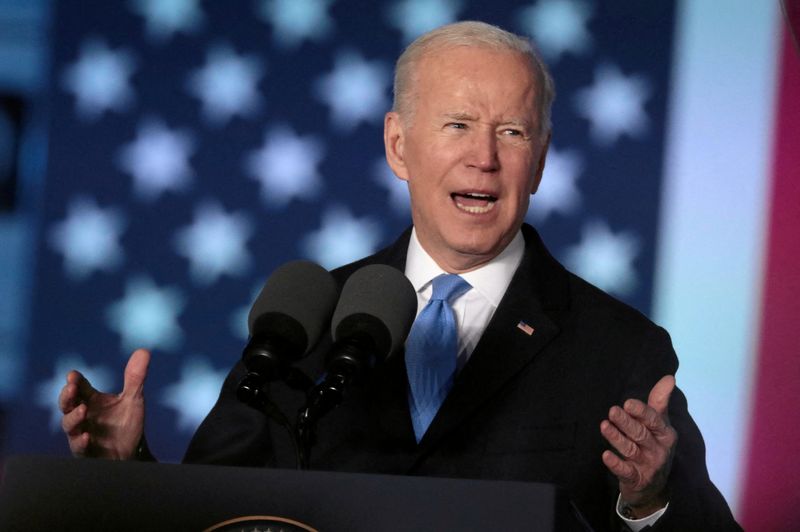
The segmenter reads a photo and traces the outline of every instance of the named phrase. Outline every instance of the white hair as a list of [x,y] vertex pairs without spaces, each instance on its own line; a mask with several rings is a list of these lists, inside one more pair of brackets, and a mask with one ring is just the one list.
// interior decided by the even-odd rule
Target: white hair
[[551,128],[551,108],[555,95],[554,82],[545,64],[529,40],[493,25],[476,21],[464,21],[442,26],[419,37],[408,46],[397,60],[395,70],[393,111],[397,112],[407,122],[413,117],[416,94],[413,89],[418,77],[416,70],[420,61],[429,54],[446,49],[461,46],[481,47],[501,51],[507,51],[520,53],[529,60],[532,71],[537,78],[538,92],[538,120],[541,134],[548,134]]

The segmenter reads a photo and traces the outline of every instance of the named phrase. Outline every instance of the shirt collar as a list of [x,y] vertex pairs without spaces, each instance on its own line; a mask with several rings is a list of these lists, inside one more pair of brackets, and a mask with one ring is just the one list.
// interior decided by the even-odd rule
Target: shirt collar
[[[492,304],[497,307],[506,291],[511,280],[523,257],[525,244],[521,231],[518,231],[515,237],[498,256],[479,268],[461,275],[472,287],[480,293]],[[408,248],[405,273],[415,289],[419,294],[437,276],[446,272],[438,265],[422,247],[413,228]]]

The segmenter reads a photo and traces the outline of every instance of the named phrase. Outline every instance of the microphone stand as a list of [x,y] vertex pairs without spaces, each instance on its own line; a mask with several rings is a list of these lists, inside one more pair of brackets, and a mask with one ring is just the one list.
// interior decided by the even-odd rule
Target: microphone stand
[[373,365],[375,359],[376,345],[372,337],[365,333],[357,333],[334,343],[329,358],[323,380],[308,391],[306,404],[298,413],[295,429],[299,450],[300,469],[309,469],[310,463],[311,449],[316,442],[316,429],[318,420],[343,402],[346,392],[353,383],[359,381]]
[[259,411],[285,429],[289,436],[296,457],[297,469],[304,469],[304,460],[297,439],[296,432],[293,428],[287,416],[271,400],[269,392],[269,382],[282,379],[291,388],[307,392],[313,385],[313,381],[303,373],[285,362],[285,358],[277,355],[283,351],[282,346],[271,339],[255,337],[246,346],[243,355],[243,359],[248,372],[238,383],[236,393],[240,401]]
[[237,398],[244,403],[260,412],[275,422],[285,430],[289,436],[296,458],[297,469],[304,469],[301,465],[302,461],[301,452],[295,434],[288,417],[280,410],[270,398],[268,389],[269,383],[261,381],[259,382],[249,373],[241,380],[237,389]]
[[[376,359],[375,353],[379,352],[375,338],[363,331],[356,331],[333,344],[322,380],[315,385],[308,376],[285,362],[285,358],[275,355],[282,351],[271,342],[261,339],[248,343],[243,358],[248,372],[240,381],[237,388],[237,396],[240,401],[258,410],[286,430],[295,452],[297,469],[310,469],[311,450],[316,441],[316,431],[318,420],[342,403],[347,391],[353,383],[361,380],[373,365]],[[299,410],[294,428],[288,418],[270,399],[269,383],[280,379],[293,389],[304,391],[307,397],[305,405]]]

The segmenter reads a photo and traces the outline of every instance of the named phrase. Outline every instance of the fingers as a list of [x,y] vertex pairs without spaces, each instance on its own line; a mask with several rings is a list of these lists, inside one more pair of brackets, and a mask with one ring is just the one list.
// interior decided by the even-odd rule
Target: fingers
[[83,398],[87,398],[93,394],[96,391],[83,374],[76,370],[71,370],[67,376],[67,382],[76,384],[78,388],[78,394]]
[[74,438],[84,431],[82,426],[86,418],[87,406],[83,404],[76,407],[62,417],[61,423],[63,432],[70,438]]
[[630,399],[625,402],[624,406],[624,410],[634,418],[642,423],[651,431],[658,435],[662,435],[670,431],[668,416],[668,405],[671,394],[675,387],[675,378],[671,375],[664,375],[654,386],[650,391],[647,404],[635,399]]
[[668,410],[668,405],[671,394],[675,387],[675,378],[671,375],[664,375],[655,385],[649,393],[648,401],[648,405],[657,411],[660,415],[666,415]]
[[603,436],[624,459],[640,462],[654,456],[658,456],[669,452],[677,440],[677,433],[669,424],[665,416],[660,415],[655,409],[635,399],[629,399],[622,408],[614,406],[609,409],[608,419],[601,422],[600,429]]
[[608,450],[602,454],[602,460],[605,465],[619,480],[620,492],[625,500],[632,504],[647,505],[648,513],[651,505],[653,509],[661,508],[666,500],[664,491],[671,466],[671,457],[677,442],[677,432],[671,427],[667,414],[667,408],[670,396],[675,386],[675,378],[669,375],[659,380],[650,392],[647,403],[634,399],[628,399],[622,407],[614,406],[609,409],[608,418],[600,423],[600,432],[618,454]]
[[143,387],[150,359],[150,353],[140,348],[132,354],[125,369],[123,390],[121,395],[97,392],[80,372],[72,371],[67,374],[66,383],[59,395],[59,407],[63,414],[61,422],[62,429],[66,435],[71,452],[77,456],[100,456],[110,458],[128,458],[133,454],[133,450],[128,451],[130,439],[136,442],[140,439],[143,421]]
[[612,452],[610,451],[605,451],[602,455],[602,459],[607,468],[623,483],[635,485],[639,480],[639,473],[637,469],[629,463],[621,459]]
[[609,410],[609,419],[601,421],[600,429],[603,436],[619,454],[619,456],[611,451],[604,451],[602,459],[607,468],[617,477],[620,483],[620,491],[629,502],[637,500],[639,495],[655,486],[654,490],[660,493],[659,474],[665,468],[669,468],[668,464],[672,446],[662,438],[658,438],[642,423],[621,408],[615,406]]
[[62,429],[67,436],[69,446],[73,455],[78,456],[86,456],[90,440],[90,434],[84,430],[86,418],[87,407],[84,403],[73,409],[62,417]]
[[624,411],[633,422],[637,422],[643,424],[648,430],[655,432],[662,432],[666,429],[667,423],[666,416],[650,406],[636,399],[628,399],[624,405]]
[[77,387],[73,384],[66,384],[61,390],[58,401],[59,408],[63,414],[66,414],[73,410],[78,403],[77,398]]
[[[601,424],[601,433],[608,442],[626,459],[637,459],[640,452],[640,444],[620,431],[614,423],[604,420]],[[646,435],[640,435],[640,441],[646,438]]]
[[84,432],[74,437],[68,439],[70,449],[73,455],[81,457],[87,455],[89,451],[90,436],[88,432]]
[[67,413],[80,404],[89,399],[95,391],[87,379],[79,371],[73,370],[67,374],[66,383],[62,389],[59,396],[59,407],[62,413]]
[[131,356],[126,366],[124,374],[124,382],[122,395],[126,395],[130,394],[136,396],[141,396],[143,393],[144,384],[150,360],[150,351],[143,349],[137,349]]
[[638,445],[649,445],[652,435],[652,427],[659,426],[663,428],[664,422],[658,418],[658,414],[652,409],[648,408],[638,401],[632,400],[626,401],[624,409],[616,406],[610,408],[608,419],[624,436],[628,438]]

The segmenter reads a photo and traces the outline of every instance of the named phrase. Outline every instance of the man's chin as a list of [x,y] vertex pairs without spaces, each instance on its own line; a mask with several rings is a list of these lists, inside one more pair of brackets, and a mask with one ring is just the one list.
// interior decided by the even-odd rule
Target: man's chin
[[465,272],[477,268],[495,258],[513,238],[513,234],[510,235],[496,227],[477,227],[473,225],[464,226],[454,222],[446,231],[438,233],[438,238],[428,239],[418,230],[418,236],[420,242],[429,254],[446,270],[456,270],[451,273]]
[[486,226],[482,227],[471,226],[460,232],[453,234],[450,241],[452,248],[466,255],[477,255],[481,256],[485,255],[498,254],[510,241],[514,235],[495,227]]
[[490,261],[498,255],[505,247],[499,238],[489,241],[479,240],[459,240],[450,243],[449,250],[454,257],[458,257],[459,261],[462,265],[466,265],[470,269],[474,269]]

